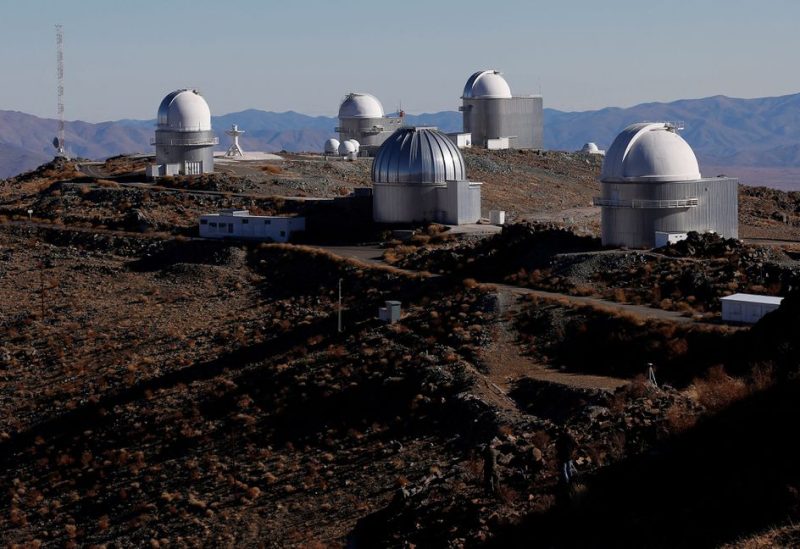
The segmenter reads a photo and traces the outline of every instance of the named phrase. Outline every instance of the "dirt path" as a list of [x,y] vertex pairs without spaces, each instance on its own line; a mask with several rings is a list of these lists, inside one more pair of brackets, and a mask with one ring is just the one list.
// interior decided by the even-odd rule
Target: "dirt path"
[[486,380],[507,395],[518,379],[527,378],[555,383],[577,388],[606,390],[612,391],[628,383],[626,380],[604,376],[563,372],[538,363],[524,354],[517,341],[517,334],[513,327],[513,316],[520,308],[517,289],[499,287],[497,295],[498,301],[498,319],[494,327],[492,342],[484,352],[484,360],[489,370]]
[[499,289],[519,296],[530,295],[545,299],[566,301],[574,305],[599,307],[612,311],[632,314],[645,319],[654,319],[682,323],[695,322],[691,317],[687,317],[676,311],[669,311],[648,306],[620,303],[594,297],[576,296],[560,293],[502,284],[493,284]]

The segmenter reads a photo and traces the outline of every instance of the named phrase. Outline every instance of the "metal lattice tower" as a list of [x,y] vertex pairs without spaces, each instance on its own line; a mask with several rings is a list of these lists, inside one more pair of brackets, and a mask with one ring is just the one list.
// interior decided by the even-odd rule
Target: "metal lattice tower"
[[230,130],[228,130],[224,133],[232,137],[232,143],[224,156],[229,157],[237,157],[235,156],[243,157],[244,154],[239,144],[239,136],[246,132],[242,130],[239,130],[237,125],[233,124]]
[[64,67],[63,44],[63,26],[59,24],[55,25],[56,31],[57,59],[57,88],[58,104],[57,108],[59,119],[58,133],[53,143],[57,151],[57,156],[66,157],[65,142],[65,132],[64,109],[63,94],[64,96]]

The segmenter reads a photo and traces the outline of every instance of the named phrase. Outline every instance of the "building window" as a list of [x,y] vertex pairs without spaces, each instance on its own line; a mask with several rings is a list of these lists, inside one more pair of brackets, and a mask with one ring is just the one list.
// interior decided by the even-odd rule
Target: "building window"
[[217,223],[216,222],[212,222],[211,221],[210,226],[215,228],[217,227]]
[[234,224],[230,223],[228,225],[228,231],[229,233],[233,233],[233,225]]
[[286,235],[286,231],[282,230],[281,232],[280,230],[280,235],[281,237],[285,237]]
[[204,219],[201,219],[200,222],[201,225],[205,225],[208,224],[208,220]]
[[264,224],[266,225],[270,225],[271,224],[271,220],[264,220]]
[[241,222],[243,224],[248,224],[249,222],[249,220],[247,219],[242,219]]

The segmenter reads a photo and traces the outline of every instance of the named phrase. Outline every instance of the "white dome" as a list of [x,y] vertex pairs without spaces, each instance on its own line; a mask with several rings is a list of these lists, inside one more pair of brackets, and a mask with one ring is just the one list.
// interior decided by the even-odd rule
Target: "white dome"
[[384,110],[379,100],[371,94],[353,92],[348,94],[340,106],[339,111],[338,118],[380,118],[384,117]]
[[479,71],[470,76],[464,88],[462,97],[466,99],[487,98],[512,98],[510,87],[499,71],[495,70]]
[[593,142],[589,142],[585,144],[581,150],[581,152],[592,154],[595,154],[599,152],[599,149],[597,145]]
[[697,159],[688,143],[678,135],[673,126],[665,123],[637,123],[627,127],[617,136],[606,154],[600,179],[607,182],[646,181],[662,182],[696,180],[701,178]]
[[160,128],[172,131],[211,131],[211,113],[208,105],[198,91],[190,89],[181,89],[168,94],[162,101],[158,110],[157,123]]
[[356,153],[356,148],[354,144],[351,140],[345,140],[340,143],[338,147],[338,155],[345,156],[351,153]]
[[330,138],[325,142],[324,147],[324,152],[327,154],[337,154],[340,145],[340,141],[334,138]]
[[360,152],[360,144],[357,140],[353,139],[350,139],[346,141],[348,141],[352,144],[356,153]]

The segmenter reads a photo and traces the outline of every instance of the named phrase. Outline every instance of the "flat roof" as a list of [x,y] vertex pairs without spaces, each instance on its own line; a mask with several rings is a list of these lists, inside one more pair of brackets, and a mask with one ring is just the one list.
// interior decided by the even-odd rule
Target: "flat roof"
[[303,219],[304,216],[293,215],[273,216],[267,216],[251,214],[244,214],[236,212],[232,213],[228,212],[221,212],[217,213],[213,213],[201,214],[200,218],[207,217],[231,217],[239,219],[272,219],[276,220],[285,219]]
[[731,301],[755,303],[768,304],[780,305],[784,297],[769,296],[743,293],[737,293],[720,299],[723,301]]

